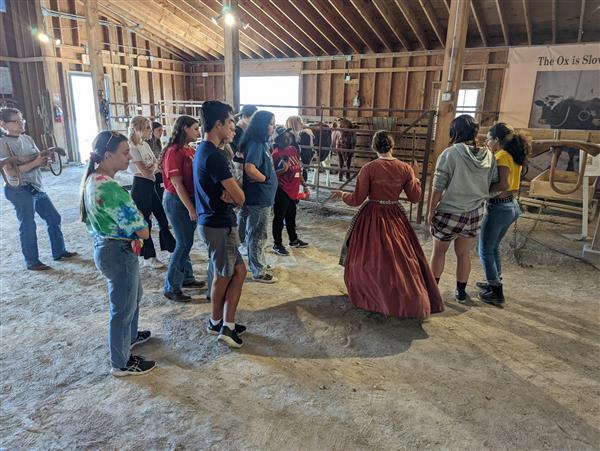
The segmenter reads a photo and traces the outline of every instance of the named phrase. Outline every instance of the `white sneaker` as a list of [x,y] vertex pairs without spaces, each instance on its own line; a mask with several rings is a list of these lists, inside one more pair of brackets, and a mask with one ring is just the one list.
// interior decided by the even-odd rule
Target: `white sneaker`
[[248,252],[247,247],[241,244],[240,244],[238,248],[239,251],[242,256],[247,256],[248,254]]
[[146,260],[147,263],[146,264],[155,269],[161,269],[165,268],[165,264],[159,260],[155,257],[152,257]]

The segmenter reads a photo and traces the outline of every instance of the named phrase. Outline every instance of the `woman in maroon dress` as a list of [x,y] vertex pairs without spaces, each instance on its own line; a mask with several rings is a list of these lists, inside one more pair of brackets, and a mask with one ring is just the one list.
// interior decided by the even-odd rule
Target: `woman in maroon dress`
[[413,167],[392,157],[394,141],[392,137],[384,131],[379,131],[373,137],[372,148],[378,153],[378,158],[362,167],[358,175],[354,193],[332,192],[333,198],[341,198],[348,206],[362,206],[353,219],[345,239],[340,263],[345,267],[344,279],[353,305],[362,309],[400,318],[426,319],[431,313],[438,313],[444,310],[442,298],[427,260],[414,231],[399,200],[400,194],[404,191],[409,201],[415,203],[421,198],[420,182],[415,175],[416,163]]

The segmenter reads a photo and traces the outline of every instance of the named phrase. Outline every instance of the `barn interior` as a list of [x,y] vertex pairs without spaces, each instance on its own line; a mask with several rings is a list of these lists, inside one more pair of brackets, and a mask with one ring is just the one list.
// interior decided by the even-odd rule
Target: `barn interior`
[[[62,231],[76,259],[51,264],[53,270],[36,273],[23,269],[17,217],[3,190],[0,199],[1,448],[246,449],[598,449],[600,445],[599,309],[600,277],[600,0],[0,0],[0,106],[20,109],[27,121],[26,132],[40,149],[65,149],[43,172],[44,187],[62,217]],[[185,305],[163,298],[164,269],[140,267],[144,290],[139,321],[154,334],[139,352],[158,361],[157,370],[138,378],[111,378],[106,343],[108,312],[105,280],[94,266],[91,237],[79,217],[79,187],[94,136],[103,129],[126,133],[132,117],[140,115],[163,124],[165,144],[179,115],[196,116],[206,100],[224,100],[237,110],[248,103],[273,112],[279,125],[290,115],[301,115],[315,135],[314,157],[307,167],[311,196],[298,205],[299,234],[311,245],[286,257],[268,254],[277,285],[244,284],[239,314],[250,330],[240,351],[221,346],[204,329],[211,308],[203,291]],[[345,232],[356,210],[332,199],[331,190],[353,191],[359,169],[375,157],[369,146],[376,130],[388,130],[396,137],[395,157],[407,162],[418,160],[423,194],[417,204],[402,201],[427,256],[433,247],[426,219],[436,161],[448,145],[449,123],[459,114],[471,114],[480,124],[481,139],[492,124],[505,121],[534,139],[518,198],[522,213],[502,243],[507,304],[502,310],[473,299],[465,305],[455,301],[452,272],[439,281],[446,310],[422,324],[356,309],[350,303],[338,259]],[[351,150],[333,148],[326,138],[340,117],[357,140]],[[204,279],[208,260],[206,248],[197,235],[191,256],[195,273]],[[44,222],[37,218],[40,256],[51,260]],[[470,286],[484,277],[474,248]],[[124,187],[131,186],[132,175],[122,171],[117,178]],[[338,155],[353,155],[351,167],[340,167]],[[446,267],[453,268],[456,260],[449,253]]]

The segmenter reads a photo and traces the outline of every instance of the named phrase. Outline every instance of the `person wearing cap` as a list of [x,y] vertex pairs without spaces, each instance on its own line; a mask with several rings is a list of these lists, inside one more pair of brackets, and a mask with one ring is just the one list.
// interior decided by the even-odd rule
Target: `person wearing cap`
[[[234,171],[235,180],[243,178],[244,166],[244,156],[240,149],[240,143],[243,135],[249,124],[252,117],[257,110],[256,105],[244,105],[236,117],[238,120],[235,129],[235,135],[232,142],[229,144],[234,153],[233,161]],[[247,250],[245,240],[246,219],[245,210],[241,209],[237,213],[239,240],[240,238],[240,244],[239,249],[242,255],[247,255]]]
[[288,235],[290,246],[296,248],[305,247],[309,244],[299,239],[296,230],[296,207],[299,198],[301,185],[307,191],[307,186],[302,174],[301,156],[294,144],[293,129],[279,126],[276,130],[274,141],[273,160],[278,182],[273,209],[274,215],[272,225],[272,231],[274,242],[272,249],[275,254],[286,256],[290,254],[283,244],[282,236],[284,221]]

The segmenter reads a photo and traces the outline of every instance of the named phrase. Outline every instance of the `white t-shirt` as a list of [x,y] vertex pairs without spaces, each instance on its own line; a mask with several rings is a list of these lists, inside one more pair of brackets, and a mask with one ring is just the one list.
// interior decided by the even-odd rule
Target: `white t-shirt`
[[[130,142],[130,155],[133,157],[129,164],[129,172],[135,176],[147,178],[140,171],[135,163],[138,162],[142,162],[145,166],[149,167],[153,165],[157,160],[148,143],[144,141],[140,144],[136,145]],[[154,181],[155,177],[154,174],[149,179]]]

